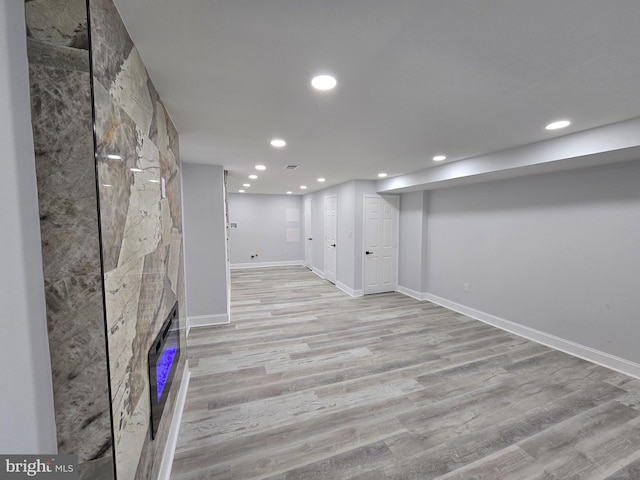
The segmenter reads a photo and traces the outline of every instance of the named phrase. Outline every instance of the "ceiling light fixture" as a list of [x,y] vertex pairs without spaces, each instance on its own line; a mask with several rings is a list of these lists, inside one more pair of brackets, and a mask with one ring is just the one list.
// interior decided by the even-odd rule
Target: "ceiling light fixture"
[[308,188],[307,187],[306,185],[302,185],[301,187],[300,185],[300,189],[304,190]]
[[261,171],[266,170],[266,166],[262,165],[256,165],[255,168],[256,170],[260,170]]
[[139,168],[130,168],[130,171],[136,173],[142,172],[143,170]]
[[276,138],[274,139],[272,139],[270,143],[272,147],[281,148],[285,146],[286,146],[286,141],[282,139]]
[[322,177],[318,178],[317,181],[321,183],[326,181],[326,179]]
[[242,187],[244,187],[248,188],[252,186],[248,183],[246,183],[242,185],[244,186]]
[[107,158],[114,160],[120,160],[123,158],[119,155],[115,154],[109,154],[108,153]]
[[312,78],[311,85],[316,89],[321,91],[325,91],[333,89],[337,85],[337,81],[335,77],[328,75],[322,74],[324,75],[318,75]]
[[237,191],[240,193],[245,193],[245,190],[241,189]]
[[555,130],[564,128],[570,125],[571,123],[570,121],[566,120],[558,120],[560,121],[555,121],[546,125],[545,129],[548,130]]
[[252,174],[247,177],[253,180],[259,179],[258,178],[258,176],[254,174]]
[[446,156],[442,155],[437,155],[433,157],[434,162],[435,161],[442,161],[446,159]]
[[382,173],[378,173],[378,177],[380,178],[384,178],[387,177],[387,173],[381,172]]
[[287,195],[291,195],[292,193],[292,191],[287,191],[286,193]]

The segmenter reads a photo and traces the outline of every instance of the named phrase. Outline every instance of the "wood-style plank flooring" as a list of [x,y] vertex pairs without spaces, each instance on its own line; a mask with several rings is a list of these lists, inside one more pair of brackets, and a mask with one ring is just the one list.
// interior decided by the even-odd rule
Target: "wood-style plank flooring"
[[188,356],[192,374],[171,479],[307,480],[324,479],[421,479],[553,480],[558,479],[640,479],[640,381],[526,340],[435,305],[393,292],[353,299],[303,267],[282,267],[232,271],[232,324],[192,329],[188,339]]

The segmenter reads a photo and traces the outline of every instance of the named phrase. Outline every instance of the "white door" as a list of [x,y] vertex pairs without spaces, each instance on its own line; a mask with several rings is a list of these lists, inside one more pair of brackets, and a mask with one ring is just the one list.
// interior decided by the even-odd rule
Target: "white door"
[[304,204],[304,230],[305,234],[304,251],[305,266],[310,269],[314,268],[313,267],[312,262],[313,258],[312,251],[313,253],[312,246],[312,202],[312,198],[306,198]]
[[395,291],[397,284],[398,210],[399,198],[395,196],[365,196],[364,203],[364,294],[369,294]]
[[324,278],[335,284],[336,280],[337,252],[336,236],[337,230],[337,197],[334,195],[324,197]]

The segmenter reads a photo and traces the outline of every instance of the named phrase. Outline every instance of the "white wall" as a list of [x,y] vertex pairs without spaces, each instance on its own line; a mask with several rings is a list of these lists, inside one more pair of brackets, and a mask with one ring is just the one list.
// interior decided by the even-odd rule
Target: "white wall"
[[[238,228],[229,230],[229,242],[231,265],[264,264],[279,264],[294,263],[303,264],[304,258],[304,206],[301,195],[281,195],[237,194],[229,194],[229,221],[238,223]],[[297,230],[297,241],[288,241],[288,233],[293,234]],[[292,219],[287,217],[293,215]]]
[[24,1],[3,0],[0,6],[0,103],[2,110],[0,117],[0,138],[5,176],[0,193],[0,216],[4,231],[0,251],[0,300],[3,307],[2,333],[0,337],[0,414],[0,453],[57,453],[57,447],[49,350],[46,321],[34,155],[31,131],[28,68],[25,39]]
[[[428,293],[560,338],[640,364],[638,341],[640,334],[640,161],[607,166],[431,191],[429,202],[426,268]],[[463,283],[471,285],[468,294],[463,291]]]
[[184,226],[184,235],[187,314],[190,325],[199,324],[215,323],[228,320],[228,289],[225,233],[224,188],[224,171],[222,166],[202,165],[182,163]]

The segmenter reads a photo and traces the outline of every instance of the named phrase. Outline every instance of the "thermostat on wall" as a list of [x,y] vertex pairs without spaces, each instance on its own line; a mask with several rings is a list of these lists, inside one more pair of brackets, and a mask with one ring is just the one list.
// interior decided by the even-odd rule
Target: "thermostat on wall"
[[236,222],[230,222],[229,224],[229,228],[232,229],[238,229],[238,223]]

